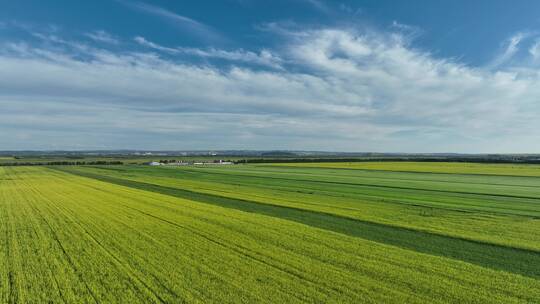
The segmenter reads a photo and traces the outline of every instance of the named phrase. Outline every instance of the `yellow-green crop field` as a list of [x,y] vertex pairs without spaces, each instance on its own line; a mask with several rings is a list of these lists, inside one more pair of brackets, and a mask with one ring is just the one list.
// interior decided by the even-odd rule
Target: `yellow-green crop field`
[[130,166],[0,167],[0,303],[540,303],[540,179],[537,166],[410,163],[330,163],[168,167]]

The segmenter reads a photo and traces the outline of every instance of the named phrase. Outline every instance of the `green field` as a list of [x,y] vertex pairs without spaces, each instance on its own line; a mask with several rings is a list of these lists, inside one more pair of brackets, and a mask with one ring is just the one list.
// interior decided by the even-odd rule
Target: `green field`
[[316,163],[185,167],[113,166],[103,167],[0,167],[0,303],[357,303],[540,303],[540,175],[538,166],[403,162],[399,163]]
[[391,171],[416,172],[435,173],[496,175],[525,176],[540,176],[540,165],[522,164],[513,163],[507,164],[468,163],[444,162],[434,162],[384,161],[368,161],[364,162],[338,162],[316,163],[285,163],[271,164],[274,166],[297,167],[335,168],[342,169],[374,170]]

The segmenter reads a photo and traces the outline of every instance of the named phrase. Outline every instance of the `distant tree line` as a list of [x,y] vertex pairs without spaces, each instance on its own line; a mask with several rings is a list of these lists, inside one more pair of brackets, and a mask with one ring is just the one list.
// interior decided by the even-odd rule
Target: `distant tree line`
[[4,163],[0,163],[0,166],[59,166],[92,165],[123,165],[123,162],[119,161],[51,161],[47,162],[16,162]]

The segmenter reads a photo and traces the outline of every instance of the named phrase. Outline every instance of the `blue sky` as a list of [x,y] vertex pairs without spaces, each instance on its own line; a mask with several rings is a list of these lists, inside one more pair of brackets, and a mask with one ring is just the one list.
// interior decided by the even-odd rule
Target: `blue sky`
[[540,126],[540,22],[538,1],[379,1],[335,1],[313,0],[266,1],[244,0],[203,1],[53,1],[20,0],[3,2],[0,18],[0,150],[45,149],[282,149],[335,151],[539,153],[540,143],[537,130]]

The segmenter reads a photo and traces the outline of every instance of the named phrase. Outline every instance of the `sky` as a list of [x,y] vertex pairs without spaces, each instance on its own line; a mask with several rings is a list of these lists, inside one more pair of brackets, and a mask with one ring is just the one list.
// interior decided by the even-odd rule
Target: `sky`
[[540,1],[466,0],[439,1],[425,0],[402,1],[302,0],[201,0],[197,1],[119,0],[72,1],[67,0],[0,0],[0,150],[95,150],[118,149],[167,150],[300,150],[374,152],[540,153]]

